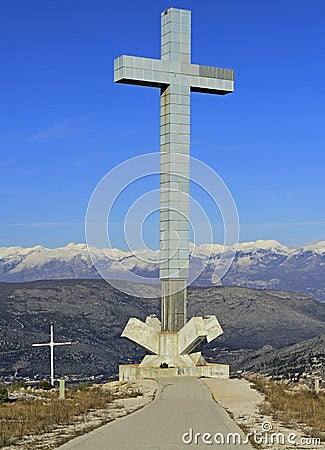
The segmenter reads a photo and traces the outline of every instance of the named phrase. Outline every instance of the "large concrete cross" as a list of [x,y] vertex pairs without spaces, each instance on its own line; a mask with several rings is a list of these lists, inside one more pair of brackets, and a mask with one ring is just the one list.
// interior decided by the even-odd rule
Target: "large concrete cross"
[[191,64],[191,11],[171,8],[162,12],[161,19],[161,60],[122,55],[114,61],[114,81],[120,83],[133,84],[160,88],[160,153],[161,157],[160,194],[160,248],[161,252],[160,275],[162,283],[161,330],[173,332],[180,330],[186,322],[186,289],[188,277],[189,251],[189,182],[190,170],[188,157],[190,153],[190,91],[223,95],[234,91],[234,70]]

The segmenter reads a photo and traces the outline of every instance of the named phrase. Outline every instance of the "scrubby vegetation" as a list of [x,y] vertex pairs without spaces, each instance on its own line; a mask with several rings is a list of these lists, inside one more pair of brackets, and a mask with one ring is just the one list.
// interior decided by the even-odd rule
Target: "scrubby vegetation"
[[[54,428],[61,425],[67,425],[73,423],[78,419],[85,420],[85,414],[93,410],[104,409],[109,403],[118,398],[125,397],[135,397],[141,394],[136,390],[128,390],[127,394],[119,395],[118,391],[113,392],[100,386],[86,387],[82,384],[81,389],[66,389],[66,400],[58,400],[58,390],[22,389],[23,397],[11,403],[3,403],[0,409],[0,447],[12,445],[25,436],[29,434],[41,434],[50,431]],[[8,390],[12,391],[11,386]]]
[[311,435],[325,439],[324,431],[325,429],[325,393],[321,392],[318,394],[305,386],[297,386],[294,388],[283,382],[279,383],[261,376],[251,376],[247,378],[259,392],[263,393],[265,397],[265,401],[261,406],[261,413],[268,415],[272,415],[273,417],[286,423],[296,422],[308,427]]

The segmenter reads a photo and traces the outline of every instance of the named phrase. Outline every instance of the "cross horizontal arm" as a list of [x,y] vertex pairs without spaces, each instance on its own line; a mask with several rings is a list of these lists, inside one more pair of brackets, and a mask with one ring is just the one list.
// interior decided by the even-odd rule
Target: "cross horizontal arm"
[[161,87],[170,83],[167,78],[168,62],[166,66],[166,72],[163,71],[161,65],[162,61],[153,59],[123,55],[114,60],[114,81],[118,83],[134,84],[146,86]]
[[54,343],[55,346],[66,345],[70,345],[73,343],[69,341],[68,342]]
[[234,88],[234,71],[230,69],[219,68],[171,61],[159,60],[123,55],[114,60],[114,81],[119,83],[158,87],[163,87],[174,84],[185,85],[189,86],[193,92],[201,92],[212,93],[221,95],[233,92]]
[[42,344],[32,344],[32,346],[36,347],[39,346],[37,347],[44,346],[48,346],[51,344],[49,343],[46,343]]
[[181,71],[190,75],[190,87],[192,92],[198,92],[216,94],[222,95],[230,93],[234,91],[234,71],[230,69],[190,64],[181,64]]

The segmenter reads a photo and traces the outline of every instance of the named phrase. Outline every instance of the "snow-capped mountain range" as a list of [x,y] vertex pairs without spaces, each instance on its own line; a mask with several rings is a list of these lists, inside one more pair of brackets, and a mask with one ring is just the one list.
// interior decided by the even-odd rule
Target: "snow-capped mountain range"
[[[227,247],[217,244],[205,244],[198,246],[191,245],[191,269],[204,267],[203,271],[194,284],[198,286],[208,286],[212,283],[211,278],[218,264],[222,263],[221,255],[235,256],[228,271],[222,279],[222,285],[277,289],[306,293],[321,301],[325,301],[325,241],[321,241],[295,249],[291,249],[274,240],[259,240],[255,242],[239,243],[236,252],[234,247]],[[125,278],[126,271],[150,278],[158,278],[159,262],[159,252],[143,250],[132,252],[126,252],[116,249],[106,249],[90,248],[90,256],[87,244],[75,244],[71,243],[64,247],[54,249],[37,246],[31,248],[13,247],[0,247],[0,281],[7,282],[21,282],[48,279],[72,279],[99,278],[96,267],[108,277],[116,279]]]

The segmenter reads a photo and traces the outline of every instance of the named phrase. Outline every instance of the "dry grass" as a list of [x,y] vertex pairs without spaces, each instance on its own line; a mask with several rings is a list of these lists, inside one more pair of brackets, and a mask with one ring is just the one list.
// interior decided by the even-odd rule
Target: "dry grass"
[[[74,389],[66,389],[66,400],[63,401],[58,399],[58,391],[45,391],[32,392],[37,398],[18,400],[13,403],[5,403],[0,408],[0,447],[12,445],[24,436],[31,434],[41,434],[50,431],[56,426],[65,425],[75,422],[78,415],[82,421],[86,419],[85,414],[91,411],[106,408],[108,404],[117,398],[122,398],[118,394],[105,390],[100,387],[94,387],[80,390]],[[140,393],[135,391],[133,392],[128,392],[128,397],[136,397]]]
[[261,414],[271,415],[277,419],[289,424],[297,422],[311,428],[311,434],[316,437],[320,437],[324,438],[325,424],[325,392],[317,394],[313,391],[309,389],[294,390],[283,383],[278,383],[260,376],[252,376],[247,379],[253,383],[254,387],[259,391],[265,395],[265,401],[261,406]]

